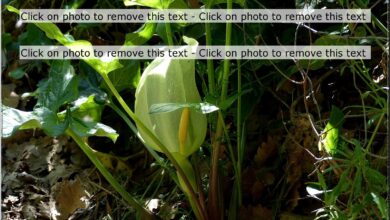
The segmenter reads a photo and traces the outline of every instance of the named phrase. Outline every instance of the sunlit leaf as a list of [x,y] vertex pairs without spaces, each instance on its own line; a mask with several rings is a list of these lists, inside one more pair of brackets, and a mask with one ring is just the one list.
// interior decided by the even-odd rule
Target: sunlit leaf
[[387,202],[386,201],[384,198],[373,192],[370,193],[380,212],[383,219],[386,219],[388,216]]
[[2,137],[6,138],[12,136],[17,130],[22,129],[30,129],[40,127],[39,118],[31,112],[28,112],[19,110],[2,105],[2,117],[3,121],[2,130]]
[[153,35],[155,31],[156,27],[156,23],[149,23],[151,22],[144,24],[140,29],[132,33],[130,33],[126,34],[125,41],[124,45],[128,46],[135,45],[141,45],[147,42]]
[[78,136],[82,137],[95,136],[107,137],[111,139],[114,143],[119,135],[116,132],[115,130],[108,126],[100,123],[94,122],[87,122],[76,118],[72,118],[72,124],[71,122],[70,127]]
[[336,151],[338,146],[340,131],[344,119],[344,115],[343,113],[338,107],[334,106],[332,106],[332,108],[329,121],[326,126],[323,132],[324,133],[322,136],[323,140],[321,141],[327,153],[334,154]]
[[150,107],[149,112],[150,114],[165,113],[175,111],[179,109],[185,108],[189,108],[194,110],[203,114],[207,114],[218,110],[220,109],[216,106],[209,103],[160,103],[158,104],[154,104]]

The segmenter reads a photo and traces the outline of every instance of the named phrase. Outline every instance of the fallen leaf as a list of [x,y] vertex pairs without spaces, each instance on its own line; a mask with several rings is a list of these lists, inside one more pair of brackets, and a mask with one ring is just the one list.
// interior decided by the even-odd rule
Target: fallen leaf
[[275,154],[277,152],[278,140],[276,137],[268,136],[267,141],[268,142],[263,142],[259,148],[257,150],[254,160],[257,166],[260,167],[270,158],[272,158]]
[[78,177],[76,180],[70,181],[66,180],[57,184],[54,188],[55,193],[54,197],[56,201],[56,205],[58,212],[59,210],[60,215],[57,219],[67,219],[75,210],[80,208],[82,209],[86,208],[86,203],[83,199],[86,195],[85,190]]

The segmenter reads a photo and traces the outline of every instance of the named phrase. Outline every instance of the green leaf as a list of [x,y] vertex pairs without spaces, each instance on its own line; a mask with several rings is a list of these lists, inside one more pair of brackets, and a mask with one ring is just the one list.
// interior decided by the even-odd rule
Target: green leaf
[[350,190],[351,186],[351,181],[348,176],[349,172],[345,171],[341,174],[340,179],[335,187],[330,192],[329,198],[331,204],[334,204],[338,198],[342,193],[347,191]]
[[[35,25],[43,31],[44,31],[47,37],[51,39],[55,39],[56,40],[62,44],[64,44],[69,41],[68,40],[63,34],[61,31],[55,24],[51,23],[34,23]],[[17,9],[11,6],[7,5],[6,7],[8,11],[20,14],[20,11]]]
[[373,200],[376,204],[381,214],[383,219],[386,219],[388,217],[388,213],[387,204],[386,200],[382,197],[373,192],[370,193],[373,199]]
[[2,136],[3,138],[7,138],[13,135],[17,130],[38,128],[40,125],[38,117],[31,112],[28,112],[22,111],[2,105],[2,117],[3,121],[2,132]]
[[152,23],[148,22],[150,23],[145,23],[140,29],[132,33],[130,33],[126,34],[125,39],[125,43],[123,44],[127,46],[136,45],[142,45],[148,41],[153,35],[157,26],[156,23]]
[[[92,45],[89,41],[81,40],[75,41],[71,38],[73,37],[65,36],[55,24],[49,22],[47,23],[34,23],[38,28],[45,32],[48,38],[57,40],[60,43],[66,46],[73,46],[84,47],[83,49],[91,52],[93,48],[92,49]],[[93,67],[98,73],[103,74],[107,74],[112,71],[121,67],[122,67],[118,59],[111,60],[106,62],[101,59],[97,58],[89,58],[83,60]],[[14,12],[18,14],[21,12],[19,10],[11,6],[7,5],[6,7],[8,11]]]
[[319,37],[314,43],[314,45],[318,45],[318,46],[322,45],[326,46],[327,45],[345,45],[354,44],[355,40],[349,39],[337,34],[338,35],[333,35],[329,34]]
[[367,33],[365,27],[361,26],[358,26],[354,31],[354,36],[357,37],[366,37],[367,35]]
[[99,98],[107,96],[107,94],[100,88],[101,82],[102,84],[103,79],[100,74],[97,73],[91,66],[84,62],[80,62],[79,65],[78,70],[78,75],[80,79],[79,88],[80,96],[84,96],[87,97],[91,95],[95,95],[97,99],[98,98]]
[[[126,89],[129,89],[136,88],[141,77],[140,62],[136,60],[124,60],[121,62],[123,67],[115,70],[109,73],[108,75],[111,81],[117,90],[120,92]],[[106,84],[103,84],[103,87],[106,87]]]
[[77,99],[78,95],[78,84],[79,80],[77,76],[75,76],[73,67],[70,64],[70,60],[57,60],[52,62],[50,71],[49,72],[49,78],[41,83],[39,84],[38,93],[38,100],[37,107],[45,107],[53,111],[53,112],[57,112],[60,106],[64,104],[69,103]]
[[78,9],[81,5],[85,3],[86,0],[72,0],[72,1],[65,3],[65,7],[63,8],[68,9]]
[[180,109],[185,108],[189,108],[194,110],[203,114],[207,114],[218,110],[220,109],[216,106],[209,103],[160,103],[158,104],[154,104],[150,106],[149,112],[150,114],[165,113],[171,112]]
[[72,113],[72,116],[78,118],[84,118],[87,120],[91,120],[95,122],[101,121],[100,120],[103,109],[104,106],[96,103],[95,101],[95,97],[96,96],[92,95],[88,97],[81,97],[76,100],[73,104],[74,105],[71,109]]
[[381,192],[386,190],[386,176],[377,170],[371,168],[367,166],[363,168],[363,174],[365,178],[366,179],[371,181],[367,181],[367,184],[370,189],[375,191],[377,192]]
[[167,0],[163,1],[159,0],[124,0],[124,5],[127,6],[143,6],[151,8],[159,9],[168,8],[178,8],[176,9],[188,8],[186,3],[182,0]]
[[225,110],[229,108],[238,98],[238,97],[243,95],[252,91],[252,89],[247,89],[243,91],[239,94],[236,94],[227,98],[227,99],[220,103],[219,106],[222,110]]
[[2,48],[6,48],[7,45],[12,43],[13,42],[12,37],[13,36],[9,33],[3,33],[1,36],[2,40],[1,38],[2,42],[1,41]]
[[321,135],[324,140],[322,141],[326,151],[332,155],[336,152],[338,144],[340,132],[341,127],[344,119],[344,115],[342,111],[337,107],[336,106],[332,106],[329,122],[327,124],[323,132],[325,134]]
[[67,126],[67,122],[64,120],[62,120],[55,114],[50,110],[44,107],[35,109],[33,112],[26,112],[5,106],[2,106],[3,125],[2,134],[3,137],[10,137],[18,130],[30,129],[41,128],[45,131],[45,133],[51,136],[57,136],[63,133]]
[[64,44],[68,43],[68,39],[65,37],[61,31],[55,24],[51,23],[34,23],[36,26],[46,33],[46,35],[48,38],[57,40],[59,43]]
[[46,134],[50,136],[55,137],[59,136],[65,132],[69,125],[69,115],[66,114],[65,117],[59,117],[56,113],[49,109],[45,107],[42,107],[34,109],[33,114],[34,114],[39,118],[40,122],[40,126]]
[[9,76],[14,79],[20,79],[25,75],[25,71],[21,68],[18,68],[14,70],[10,72],[9,71]]
[[106,137],[110,138],[114,143],[119,135],[116,132],[115,130],[110,127],[100,123],[94,122],[87,122],[77,118],[72,118],[72,123],[71,121],[70,127],[78,136],[82,137],[95,136]]
[[187,1],[181,0],[174,0],[171,4],[170,2],[169,8],[172,9],[188,9]]
[[160,0],[124,0],[124,5],[127,6],[134,6],[138,5],[139,6],[143,6],[152,8],[161,9],[163,8]]
[[13,12],[19,14],[19,10],[12,6],[8,5],[5,6],[8,11]]
[[[73,116],[70,110],[62,113],[56,114],[48,108],[43,107],[34,109],[34,112],[28,112],[22,111],[2,105],[2,116],[3,120],[2,137],[5,138],[12,136],[17,130],[31,129],[42,128],[47,135],[56,136],[63,134],[68,127],[72,128],[74,132],[83,137],[96,136],[108,137],[115,142],[118,136],[115,130],[103,124],[91,121],[84,121]],[[77,116],[77,113],[73,115]]]
[[[93,68],[100,74],[107,74],[114,70],[122,67],[122,66],[118,59],[114,59],[109,61],[104,61],[100,58],[89,58],[85,59],[82,59]],[[81,48],[85,51],[90,51],[91,54],[93,54],[93,49],[92,45],[89,41],[81,40],[80,40],[72,42],[68,42],[64,44],[65,46]]]
[[20,35],[19,36],[18,41],[19,41],[21,45],[51,45],[52,43],[52,41],[46,37],[45,33],[36,26],[36,25],[29,23],[26,27],[26,32],[24,32]]

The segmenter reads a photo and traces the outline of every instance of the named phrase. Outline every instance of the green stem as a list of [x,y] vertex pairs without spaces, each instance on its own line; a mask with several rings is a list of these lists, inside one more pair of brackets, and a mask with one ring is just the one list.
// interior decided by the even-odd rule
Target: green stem
[[166,32],[167,36],[168,44],[169,46],[173,46],[174,45],[172,32],[170,23],[165,23]]
[[[242,104],[242,99],[241,95],[239,95],[237,101],[237,175],[236,179],[237,177],[238,203],[239,208],[242,204],[241,180],[241,168],[244,150],[241,141],[242,135],[241,137],[242,129],[241,131],[242,117],[242,108],[241,110]],[[237,59],[237,66],[238,70],[237,77],[237,88],[238,94],[242,94],[242,82],[241,61]]]
[[[225,100],[227,96],[227,92],[229,79],[230,69],[230,60],[226,59],[224,61],[224,69],[222,81],[222,85],[221,98],[220,97],[221,102]],[[230,23],[226,23],[226,41],[225,39],[226,44],[226,48],[228,48],[231,43],[231,38],[232,24]],[[230,8],[228,2],[228,9],[231,9],[231,5],[230,3]],[[231,3],[231,1],[229,2]]]
[[382,114],[379,120],[378,121],[377,126],[375,128],[369,141],[366,148],[367,152],[370,152],[370,149],[376,135],[378,131],[381,124],[382,124],[382,120],[384,119],[385,113],[382,113]]
[[87,156],[99,171],[116,191],[134,208],[140,213],[143,219],[155,219],[156,217],[146,209],[140,205],[138,201],[131,196],[110,173],[96,156],[94,152],[87,143],[83,139],[70,129],[69,128],[66,132],[80,147],[82,150]]
[[[176,160],[165,145],[163,145],[157,137],[139,120],[126,103],[116,89],[109,78],[108,75],[103,73],[101,75],[103,79],[121,106],[129,116],[137,125],[140,129],[144,130],[148,137],[150,137],[155,144],[159,147],[172,163],[175,168],[180,175],[180,176],[189,190],[190,197],[197,198],[196,194],[185,173]],[[201,220],[206,219],[204,215],[204,212],[202,212],[201,206],[198,200],[196,199],[195,199],[196,203],[196,207],[199,211],[200,212],[202,217]]]
[[[168,22],[169,23],[164,23],[165,27],[166,33],[168,44],[169,46],[173,46],[174,45],[173,36],[170,23]],[[162,1],[163,7],[164,9],[168,9],[169,8],[169,4],[168,1]]]
[[[223,121],[222,117],[218,117],[217,127],[214,139],[213,140],[213,148],[212,157],[210,187],[211,192],[210,193],[210,197],[209,212],[212,219],[221,219],[222,217],[221,211],[223,210],[222,205],[220,202],[220,198],[218,179],[218,165],[220,146],[220,142],[222,137],[223,131]],[[221,93],[220,102],[221,103],[226,99],[229,79],[230,69],[230,60],[226,59],[224,61],[224,69],[222,81],[222,89]],[[225,46],[228,47],[231,43],[231,37],[232,25],[229,21],[226,24],[226,33]],[[232,0],[227,0],[227,7],[228,13],[232,8]]]
[[[209,93],[212,95],[214,95],[215,89],[215,76],[213,60],[208,58],[207,63],[208,80],[209,84]],[[206,46],[211,46],[212,44],[211,27],[210,23],[205,23],[206,39]],[[213,0],[211,0],[207,6],[205,7],[208,9],[209,9],[213,6],[212,5]]]

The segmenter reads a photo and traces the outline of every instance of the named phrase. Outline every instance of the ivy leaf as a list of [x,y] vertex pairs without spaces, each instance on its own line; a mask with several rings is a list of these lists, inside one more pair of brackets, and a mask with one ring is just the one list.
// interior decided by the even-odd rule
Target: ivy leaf
[[179,109],[186,108],[190,108],[194,110],[203,114],[207,114],[218,110],[220,109],[216,106],[209,103],[160,103],[158,104],[154,104],[150,106],[149,112],[150,114],[165,113],[175,111]]
[[74,69],[70,64],[70,60],[57,60],[52,62],[51,68],[49,72],[49,78],[39,84],[38,93],[38,100],[37,107],[45,107],[53,111],[53,112],[57,112],[60,106],[64,104],[69,103],[77,99],[78,95],[78,85],[79,79],[74,73]]

